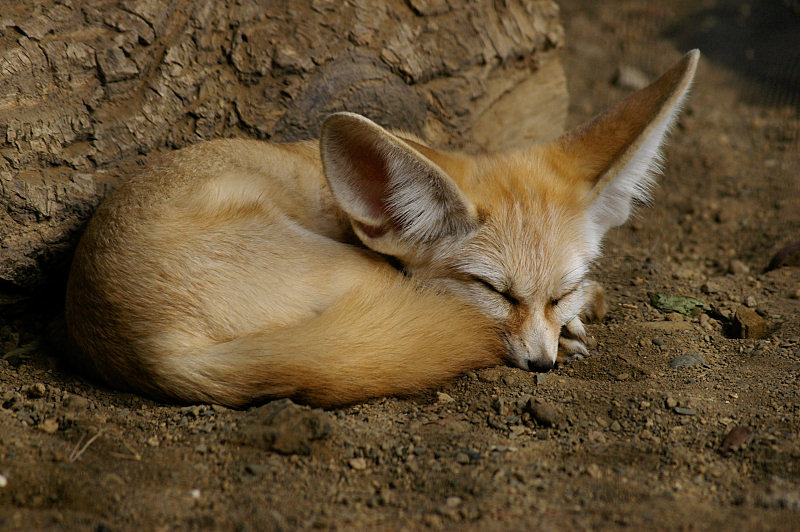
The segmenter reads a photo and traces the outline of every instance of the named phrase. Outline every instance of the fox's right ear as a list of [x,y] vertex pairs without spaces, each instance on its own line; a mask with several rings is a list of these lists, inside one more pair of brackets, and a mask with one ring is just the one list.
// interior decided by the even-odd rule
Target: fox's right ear
[[351,113],[337,113],[328,117],[321,126],[320,147],[324,172],[336,201],[348,215],[359,238],[369,247],[382,253],[400,257],[415,244],[430,242],[446,236],[459,236],[473,229],[477,225],[475,209],[448,175],[437,165],[409,143],[387,131],[365,117]]
[[635,202],[648,202],[655,175],[660,169],[661,149],[670,128],[677,118],[694,76],[700,53],[693,49],[670,69],[650,85],[634,93],[622,102],[606,111],[591,121],[569,132],[551,144],[553,159],[565,177],[588,185],[592,197],[588,212],[597,240],[601,239],[606,231],[625,222]]

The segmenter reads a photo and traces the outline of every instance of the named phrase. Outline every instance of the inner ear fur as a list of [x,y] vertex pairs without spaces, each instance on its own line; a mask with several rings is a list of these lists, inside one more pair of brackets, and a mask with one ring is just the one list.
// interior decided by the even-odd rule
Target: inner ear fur
[[335,200],[353,221],[353,225],[362,240],[394,239],[409,242],[422,242],[431,241],[448,236],[458,236],[474,229],[476,222],[475,210],[452,179],[437,165],[412,144],[387,131],[365,117],[350,113],[337,113],[328,117],[323,124],[320,139],[320,146],[324,172]]

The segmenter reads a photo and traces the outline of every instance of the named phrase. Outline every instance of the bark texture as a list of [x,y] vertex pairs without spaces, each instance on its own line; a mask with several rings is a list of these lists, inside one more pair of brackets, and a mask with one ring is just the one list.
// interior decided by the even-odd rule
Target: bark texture
[[0,10],[0,294],[26,293],[64,270],[81,228],[109,188],[144,162],[144,156],[156,150],[177,148],[205,139],[222,136],[247,136],[283,141],[314,137],[325,114],[341,110],[359,112],[383,124],[416,132],[437,145],[493,150],[552,137],[562,131],[568,98],[557,50],[564,39],[555,2],[548,0],[388,0],[384,2],[329,0],[121,0],[18,0]]

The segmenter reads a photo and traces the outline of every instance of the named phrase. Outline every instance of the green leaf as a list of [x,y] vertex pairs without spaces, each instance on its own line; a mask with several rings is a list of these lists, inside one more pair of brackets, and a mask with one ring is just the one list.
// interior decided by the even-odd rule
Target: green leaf
[[698,314],[703,310],[707,310],[711,308],[704,302],[692,297],[684,296],[677,296],[660,293],[648,292],[648,296],[650,300],[651,305],[661,311],[666,313],[675,312],[688,316],[694,316]]

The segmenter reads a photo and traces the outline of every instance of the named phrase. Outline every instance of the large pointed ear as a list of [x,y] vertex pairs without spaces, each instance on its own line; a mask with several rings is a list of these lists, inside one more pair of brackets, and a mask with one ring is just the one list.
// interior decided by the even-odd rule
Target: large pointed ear
[[336,201],[351,219],[354,229],[361,240],[368,246],[380,252],[397,256],[413,244],[429,242],[451,235],[458,236],[471,231],[477,225],[475,210],[452,179],[437,165],[408,142],[390,133],[366,118],[353,113],[337,113],[327,117],[322,126],[320,145],[324,172]]
[[620,225],[628,219],[634,202],[648,203],[655,176],[659,171],[661,162],[661,147],[670,128],[677,118],[694,76],[700,53],[694,49],[649,86],[633,94],[621,103],[609,109],[591,121],[566,134],[556,141],[554,147],[569,175],[588,183],[591,189],[592,199],[589,215],[599,238],[610,228]]

